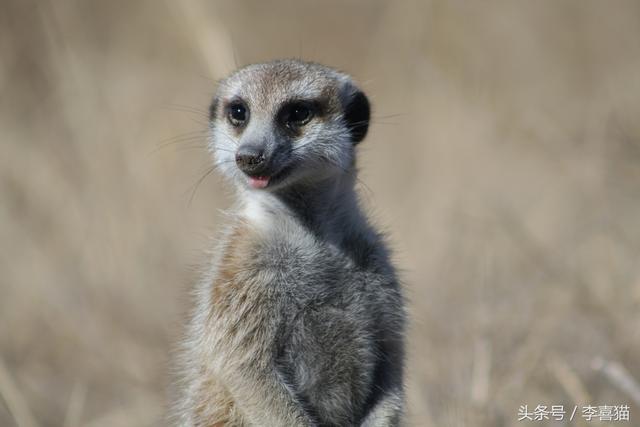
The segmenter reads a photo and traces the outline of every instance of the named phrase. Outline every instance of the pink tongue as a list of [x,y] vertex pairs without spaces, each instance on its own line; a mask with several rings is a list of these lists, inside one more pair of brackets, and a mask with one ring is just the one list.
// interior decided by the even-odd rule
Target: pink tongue
[[254,188],[264,188],[268,185],[269,181],[270,178],[266,176],[258,176],[256,177],[249,177],[249,184]]

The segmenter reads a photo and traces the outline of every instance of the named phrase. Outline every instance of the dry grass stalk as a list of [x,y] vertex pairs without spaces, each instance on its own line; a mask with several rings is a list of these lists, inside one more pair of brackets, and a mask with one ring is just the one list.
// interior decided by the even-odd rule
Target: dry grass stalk
[[10,413],[18,427],[38,427],[38,424],[35,419],[24,396],[22,395],[11,374],[8,370],[2,358],[0,358],[0,396],[4,401]]

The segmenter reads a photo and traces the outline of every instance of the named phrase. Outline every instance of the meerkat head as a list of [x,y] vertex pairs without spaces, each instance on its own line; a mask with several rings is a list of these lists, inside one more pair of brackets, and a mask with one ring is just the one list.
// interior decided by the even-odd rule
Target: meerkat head
[[237,71],[220,84],[210,109],[210,148],[222,173],[246,188],[268,191],[276,191],[302,181],[311,182],[349,173],[354,169],[355,145],[364,139],[368,129],[370,110],[368,99],[355,85],[348,75],[318,64],[292,60],[282,60],[263,64],[250,65]]

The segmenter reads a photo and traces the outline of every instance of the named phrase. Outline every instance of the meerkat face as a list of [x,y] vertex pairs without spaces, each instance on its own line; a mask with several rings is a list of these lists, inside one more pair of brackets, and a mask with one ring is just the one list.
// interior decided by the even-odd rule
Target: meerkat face
[[355,86],[349,76],[322,65],[294,60],[286,60],[248,66],[236,72],[221,83],[210,109],[210,137],[209,146],[222,173],[248,188],[272,191],[284,188],[296,182],[324,179],[351,171],[354,166],[354,147],[366,136],[370,113],[368,98]]

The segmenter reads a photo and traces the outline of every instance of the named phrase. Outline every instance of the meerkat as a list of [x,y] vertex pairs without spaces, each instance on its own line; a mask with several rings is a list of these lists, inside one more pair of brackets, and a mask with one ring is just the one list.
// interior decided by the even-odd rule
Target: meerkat
[[173,413],[174,425],[185,427],[243,426],[395,426],[403,424],[403,382],[405,309],[403,296],[382,235],[373,228],[359,204],[356,187],[356,146],[366,137],[371,112],[368,99],[348,75],[323,65],[295,60],[280,60],[242,68],[220,83],[210,108],[209,145],[216,166],[235,188],[238,199],[206,275],[196,288],[194,309],[178,361],[180,375]]

